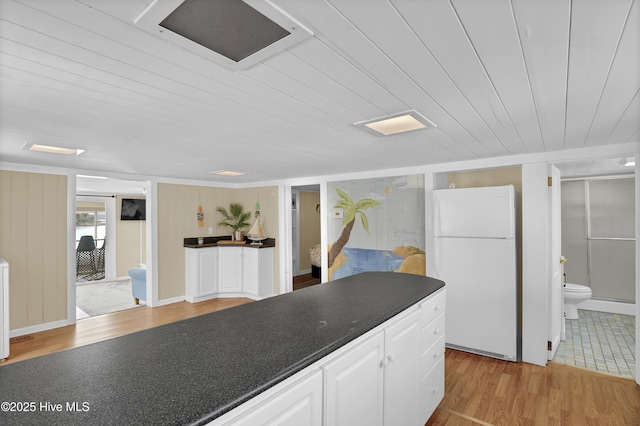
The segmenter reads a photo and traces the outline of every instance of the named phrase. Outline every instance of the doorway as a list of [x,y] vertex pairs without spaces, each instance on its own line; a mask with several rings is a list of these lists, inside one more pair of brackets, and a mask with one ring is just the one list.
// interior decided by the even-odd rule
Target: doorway
[[105,278],[105,250],[107,221],[106,208],[106,203],[103,197],[96,197],[94,200],[87,197],[82,197],[76,200],[75,238],[76,256],[76,282],[84,282],[102,280]]
[[293,289],[296,290],[314,285],[321,282],[320,251],[321,228],[320,221],[320,185],[295,186],[291,188],[291,209],[292,263]]
[[116,211],[115,196],[90,195],[76,196],[75,229],[76,281],[75,294],[76,320],[102,315],[122,310],[137,307],[131,295],[131,280],[127,277],[118,277],[115,268],[115,243]]
[[637,297],[635,293],[636,282],[635,199],[635,179],[633,174],[566,178],[562,181],[562,238],[563,254],[568,260],[565,266],[566,282],[583,285],[591,289],[591,298],[578,304],[578,319],[565,319],[566,337],[553,360],[593,370],[632,378],[636,377],[636,329],[635,306]]
[[145,263],[147,241],[146,222],[141,220],[121,220],[121,207],[124,199],[145,199],[148,183],[138,181],[127,181],[103,177],[78,175],[76,179],[74,249],[75,247],[75,279],[73,283],[73,292],[69,291],[69,300],[75,307],[75,319],[78,320],[146,305],[145,300],[137,304],[133,295],[131,279],[128,275],[128,268],[137,267]]

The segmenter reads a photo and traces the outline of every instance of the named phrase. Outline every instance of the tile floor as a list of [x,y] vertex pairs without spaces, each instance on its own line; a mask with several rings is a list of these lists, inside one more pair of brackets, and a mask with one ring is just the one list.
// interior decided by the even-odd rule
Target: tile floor
[[553,360],[557,362],[626,377],[635,377],[635,316],[584,310],[579,310],[579,320],[566,320],[566,340],[560,344]]

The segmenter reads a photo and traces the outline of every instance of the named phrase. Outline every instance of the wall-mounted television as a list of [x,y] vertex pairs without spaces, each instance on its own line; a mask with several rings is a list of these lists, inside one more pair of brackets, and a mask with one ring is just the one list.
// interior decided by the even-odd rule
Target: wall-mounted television
[[146,220],[146,200],[142,199],[122,198],[121,211],[121,220]]

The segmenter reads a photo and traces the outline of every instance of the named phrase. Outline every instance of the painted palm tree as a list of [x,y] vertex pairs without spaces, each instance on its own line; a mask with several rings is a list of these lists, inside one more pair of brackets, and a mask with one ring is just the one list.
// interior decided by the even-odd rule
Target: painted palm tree
[[363,211],[381,204],[373,199],[368,198],[362,199],[356,202],[343,190],[336,188],[336,191],[342,199],[335,204],[334,208],[341,208],[345,211],[343,222],[344,227],[340,236],[330,248],[328,258],[328,267],[331,268],[336,258],[348,241],[357,216],[359,216],[361,220],[364,229],[369,233],[368,220]]

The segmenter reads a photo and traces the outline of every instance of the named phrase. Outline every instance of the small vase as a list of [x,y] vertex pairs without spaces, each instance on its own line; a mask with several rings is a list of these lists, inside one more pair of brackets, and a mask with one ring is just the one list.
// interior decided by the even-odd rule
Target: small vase
[[236,230],[238,231],[234,231],[233,235],[233,239],[236,241],[241,241],[243,239],[242,235],[242,231]]

